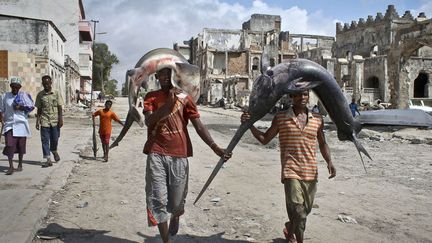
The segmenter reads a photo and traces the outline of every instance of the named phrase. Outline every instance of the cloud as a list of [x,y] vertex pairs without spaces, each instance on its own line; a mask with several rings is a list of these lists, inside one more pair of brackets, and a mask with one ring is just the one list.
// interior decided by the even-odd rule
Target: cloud
[[334,35],[335,29],[335,20],[325,16],[319,11],[311,13],[304,9],[294,6],[286,9],[268,4],[261,0],[255,0],[250,7],[237,3],[231,3],[218,0],[184,0],[172,1],[168,0],[150,1],[128,0],[117,1],[95,0],[84,0],[86,15],[87,20],[94,19],[99,21],[96,32],[109,32],[105,35],[98,35],[95,40],[107,43],[110,49],[119,59],[120,63],[113,68],[111,76],[122,84],[126,70],[133,67],[142,55],[154,48],[163,47],[172,48],[174,42],[181,43],[201,33],[203,28],[234,29],[241,29],[242,23],[248,20],[253,13],[280,15],[282,19],[281,30],[293,33],[301,33],[327,35]]

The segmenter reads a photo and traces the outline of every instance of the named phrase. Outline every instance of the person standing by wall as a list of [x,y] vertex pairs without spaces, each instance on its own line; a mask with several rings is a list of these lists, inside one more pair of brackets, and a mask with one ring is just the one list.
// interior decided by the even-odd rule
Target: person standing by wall
[[[30,95],[24,92],[19,92],[22,81],[19,77],[12,77],[10,83],[11,92],[7,92],[0,97],[0,121],[4,130],[0,131],[4,134],[5,140],[5,147],[2,153],[8,157],[9,164],[9,168],[5,175],[10,175],[14,173],[14,171],[23,171],[22,161],[23,163],[23,157],[26,152],[26,138],[31,136],[31,134],[28,122],[28,113],[34,109],[34,105]],[[13,164],[13,158],[15,153],[18,153],[18,160],[19,158],[17,169],[15,170]]]
[[59,137],[60,137],[60,129],[63,125],[63,117],[62,112],[63,100],[57,91],[52,91],[52,78],[48,75],[42,76],[42,84],[44,89],[37,94],[35,105],[37,109],[36,129],[40,130],[41,138],[42,145],[43,157],[46,161],[41,165],[44,167],[52,166],[52,162],[50,156],[51,152],[53,154],[55,162],[59,162],[60,158],[57,150]]

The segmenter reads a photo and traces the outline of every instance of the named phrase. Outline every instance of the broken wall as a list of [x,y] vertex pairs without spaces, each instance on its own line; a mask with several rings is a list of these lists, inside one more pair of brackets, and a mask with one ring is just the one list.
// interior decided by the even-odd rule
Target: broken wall
[[240,50],[242,45],[242,31],[213,29],[204,29],[203,38],[204,45],[203,48],[213,48],[219,51],[234,50]]
[[228,53],[228,69],[227,74],[230,75],[248,75],[248,62],[247,53],[243,52],[230,52],[232,53]]
[[6,50],[18,52],[26,52],[38,55],[42,55],[47,56],[49,51],[47,46],[49,42],[48,38],[49,34],[48,26],[48,22],[39,21],[24,19],[13,19],[6,17],[0,17],[0,29],[3,31],[0,31],[0,50]]

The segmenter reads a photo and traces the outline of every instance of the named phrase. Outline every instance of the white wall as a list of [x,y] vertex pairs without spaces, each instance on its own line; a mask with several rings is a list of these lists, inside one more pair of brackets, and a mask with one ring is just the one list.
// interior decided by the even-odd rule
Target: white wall
[[49,59],[53,60],[54,61],[59,65],[64,66],[65,58],[64,54],[65,44],[56,31],[51,25],[48,25],[48,37]]

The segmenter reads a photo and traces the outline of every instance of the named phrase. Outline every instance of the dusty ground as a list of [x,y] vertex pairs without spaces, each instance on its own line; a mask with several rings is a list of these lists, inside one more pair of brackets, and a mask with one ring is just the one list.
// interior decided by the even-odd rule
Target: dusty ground
[[[366,160],[367,174],[363,169],[353,143],[337,141],[335,130],[328,126],[326,133],[338,174],[335,179],[328,179],[324,160],[320,157],[318,192],[316,196],[315,207],[308,219],[305,242],[432,242],[432,187],[430,181],[432,174],[432,131],[391,127],[365,127],[360,139],[374,160]],[[276,140],[267,146],[259,145],[248,132],[236,148],[233,157],[220,172],[196,206],[191,205],[218,159],[190,127],[194,148],[194,157],[190,159],[190,185],[185,216],[181,218],[179,234],[175,239],[176,243],[197,242],[283,242],[282,227],[287,218],[284,205],[283,186],[280,182],[280,170],[279,153]],[[49,213],[38,235],[44,238],[56,238],[50,242],[161,242],[156,228],[148,228],[145,212],[145,157],[142,150],[146,137],[146,130],[134,125],[119,146],[111,151],[109,163],[103,163],[101,159],[91,160],[90,134],[78,134],[77,145],[82,158],[76,165],[65,187],[53,198]],[[230,110],[200,107],[203,122],[207,125],[216,142],[223,146],[227,145],[239,123],[240,113]],[[126,104],[125,99],[118,99],[113,108],[125,118]],[[70,119],[78,126],[90,126],[90,119]],[[357,223],[345,223],[338,220],[338,216],[354,218]],[[264,129],[270,124],[267,120],[256,124]],[[113,134],[118,134],[121,127],[115,124]],[[36,237],[34,242],[49,242]],[[210,202],[216,198],[220,198],[220,202]]]

